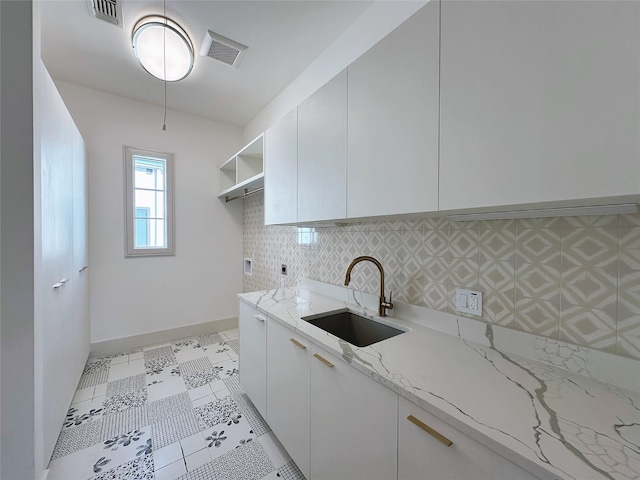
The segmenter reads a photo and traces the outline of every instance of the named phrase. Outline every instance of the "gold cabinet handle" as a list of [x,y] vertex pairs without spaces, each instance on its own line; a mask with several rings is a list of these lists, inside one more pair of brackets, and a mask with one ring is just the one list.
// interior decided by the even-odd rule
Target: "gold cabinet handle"
[[302,349],[306,349],[306,346],[301,343],[293,338],[290,338],[290,340],[293,344]]
[[332,367],[334,367],[334,363],[333,365],[332,363],[321,356],[317,354],[312,355],[319,360],[327,366],[331,368]]
[[420,420],[412,415],[408,415],[407,420],[408,420],[423,430],[448,447],[450,447],[453,443],[452,441],[424,423]]

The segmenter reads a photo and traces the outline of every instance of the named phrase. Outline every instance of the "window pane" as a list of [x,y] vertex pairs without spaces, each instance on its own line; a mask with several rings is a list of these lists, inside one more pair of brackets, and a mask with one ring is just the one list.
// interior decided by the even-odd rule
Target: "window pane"
[[128,147],[124,147],[124,153],[126,182],[127,187],[125,200],[126,204],[126,256],[138,256],[175,255],[172,178],[174,161],[172,154],[159,153]]
[[135,248],[144,248],[149,246],[149,220],[143,219],[136,219],[134,224],[135,232]]
[[162,248],[166,247],[166,241],[165,220],[158,220],[136,219],[134,224],[135,226],[135,244],[134,248],[139,249],[158,248]]
[[140,216],[137,213],[139,209],[143,209],[148,213],[143,217],[156,218],[165,218],[165,213],[166,209],[165,205],[166,201],[165,193],[145,190],[136,190],[134,199],[136,212],[136,216]]
[[134,180],[134,188],[139,188],[165,190],[165,160],[134,156],[134,161],[135,163],[134,168],[135,175]]

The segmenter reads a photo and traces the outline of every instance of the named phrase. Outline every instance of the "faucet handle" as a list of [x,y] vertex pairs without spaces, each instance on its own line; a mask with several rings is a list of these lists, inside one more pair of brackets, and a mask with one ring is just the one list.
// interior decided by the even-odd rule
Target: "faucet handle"
[[386,301],[384,297],[383,298],[381,304],[381,306],[387,309],[393,309],[392,296],[393,293],[391,289],[390,293],[390,297],[388,302]]

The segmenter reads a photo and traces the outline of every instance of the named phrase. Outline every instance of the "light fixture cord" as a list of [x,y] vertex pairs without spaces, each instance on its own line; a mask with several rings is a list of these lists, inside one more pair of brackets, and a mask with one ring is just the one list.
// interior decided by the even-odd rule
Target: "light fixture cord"
[[163,29],[163,68],[164,96],[164,117],[162,129],[164,131],[166,131],[167,104],[167,91],[166,68],[166,27],[167,23],[166,16],[166,0],[163,0],[163,18],[165,23],[165,27]]

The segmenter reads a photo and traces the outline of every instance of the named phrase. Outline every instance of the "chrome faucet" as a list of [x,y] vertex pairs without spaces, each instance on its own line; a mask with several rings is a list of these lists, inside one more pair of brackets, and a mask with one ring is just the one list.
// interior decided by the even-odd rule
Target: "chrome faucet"
[[390,298],[388,302],[386,301],[384,293],[384,271],[380,262],[376,259],[370,256],[359,256],[352,261],[348,267],[346,273],[344,283],[345,287],[349,285],[351,278],[351,272],[354,266],[360,262],[365,261],[369,261],[376,265],[380,273],[380,286],[379,307],[378,314],[381,318],[386,316],[386,309],[393,309],[392,296],[392,291],[390,294]]

